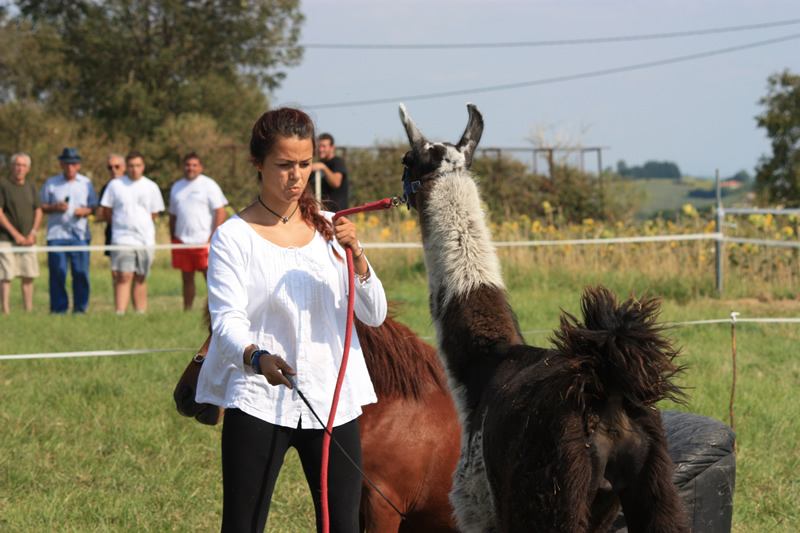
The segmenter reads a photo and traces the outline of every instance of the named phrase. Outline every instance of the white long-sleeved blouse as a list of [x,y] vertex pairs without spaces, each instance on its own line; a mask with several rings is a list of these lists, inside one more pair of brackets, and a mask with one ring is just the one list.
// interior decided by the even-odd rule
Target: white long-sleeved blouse
[[[217,229],[211,241],[208,272],[208,293],[213,335],[198,381],[196,401],[239,409],[262,420],[285,427],[322,428],[295,391],[281,385],[272,387],[263,375],[257,375],[243,363],[243,352],[251,343],[283,357],[296,372],[295,382],[323,421],[327,423],[344,348],[349,283],[346,263],[333,256],[334,247],[344,259],[346,253],[336,242],[330,243],[317,231],[308,245],[300,247],[280,247],[263,238],[240,217],[234,216]],[[377,401],[357,335],[353,325],[349,357],[334,424],[339,426],[361,415],[361,406]],[[355,314],[365,324],[378,327],[386,317],[387,303],[381,282],[373,270],[371,276],[363,283],[355,280]]]

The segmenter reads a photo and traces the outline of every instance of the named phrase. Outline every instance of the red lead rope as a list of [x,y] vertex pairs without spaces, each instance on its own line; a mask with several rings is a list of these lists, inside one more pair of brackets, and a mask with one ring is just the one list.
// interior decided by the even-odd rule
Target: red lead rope
[[[349,355],[353,325],[355,291],[354,286],[354,263],[351,249],[347,248],[346,253],[348,272],[349,286],[346,332],[342,360],[335,389],[330,413],[327,425],[327,431],[323,436],[320,479],[321,493],[321,508],[323,533],[329,533],[330,527],[328,500],[328,469],[330,441],[334,421]],[[393,206],[393,201],[387,198],[358,207],[337,212],[333,217],[334,221],[343,216],[364,212],[388,209]]]

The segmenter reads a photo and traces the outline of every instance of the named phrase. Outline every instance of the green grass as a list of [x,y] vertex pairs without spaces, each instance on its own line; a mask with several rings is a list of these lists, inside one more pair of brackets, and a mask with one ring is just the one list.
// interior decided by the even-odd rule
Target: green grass
[[[17,281],[12,286],[12,315],[0,317],[0,354],[119,349],[187,349],[183,351],[120,356],[0,361],[0,531],[218,531],[221,508],[220,428],[203,426],[176,413],[171,390],[193,352],[205,340],[199,312],[183,313],[179,274],[169,269],[165,258],[160,256],[149,282],[149,312],[145,315],[114,316],[110,279],[104,257],[93,258],[91,303],[87,316],[49,316],[45,267],[35,285],[35,310],[31,315],[22,313]],[[796,355],[800,327],[793,324],[740,324],[736,328],[738,366],[735,417],[739,450],[734,513],[734,532],[793,531],[800,529],[800,454],[796,446],[800,392],[800,360]],[[506,264],[510,299],[524,331],[554,329],[560,307],[577,314],[580,289],[586,284],[603,283],[625,296],[632,289],[641,294],[649,281],[641,276],[576,269],[544,271],[534,265]],[[681,327],[672,334],[683,348],[689,369],[682,380],[693,397],[686,410],[728,422],[732,375],[730,324]],[[422,336],[434,335],[427,309],[428,293],[418,251],[368,251],[391,299],[403,302],[400,319]],[[733,309],[748,317],[800,316],[800,304],[794,300],[719,299],[702,297],[678,287],[662,286],[663,293],[681,295],[664,301],[663,318],[669,322],[727,317]],[[273,500],[269,531],[304,532],[313,531],[313,511],[296,455],[290,451]],[[531,344],[546,345],[548,334],[534,334],[527,339]],[[199,283],[198,303],[205,297],[203,283]]]

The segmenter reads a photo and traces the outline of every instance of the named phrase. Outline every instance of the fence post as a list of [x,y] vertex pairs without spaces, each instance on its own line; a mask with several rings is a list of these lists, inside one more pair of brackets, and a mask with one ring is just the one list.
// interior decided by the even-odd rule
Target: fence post
[[318,170],[314,172],[315,184],[315,197],[318,202],[322,203],[321,188],[323,176],[322,171]]
[[724,213],[722,202],[720,175],[719,169],[716,169],[716,232],[721,235],[717,238],[715,247],[716,251],[716,287],[720,298],[723,294],[723,252],[724,252],[722,231],[723,233]]

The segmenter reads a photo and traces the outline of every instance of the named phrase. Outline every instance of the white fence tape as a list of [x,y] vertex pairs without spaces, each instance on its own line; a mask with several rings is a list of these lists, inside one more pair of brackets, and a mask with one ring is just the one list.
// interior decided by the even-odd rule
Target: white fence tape
[[764,208],[724,208],[724,207],[718,210],[724,215],[731,214],[761,214],[784,215],[796,215],[800,214],[800,209],[786,209]]
[[696,321],[680,322],[672,323],[675,325],[694,325],[720,323],[732,323],[730,322],[743,323],[800,323],[800,318],[741,318],[737,317],[735,321],[729,318],[727,319],[703,320]]
[[[545,240],[494,242],[495,247],[530,246],[582,245],[600,245],[633,243],[711,240],[744,244],[785,246],[792,247],[800,247],[800,242],[774,241],[724,237],[719,231],[714,233],[621,237],[598,239]],[[177,348],[175,349],[160,349],[117,351],[112,350],[100,351],[48,353],[30,354],[0,355],[1,360],[101,356],[124,355],[147,353],[184,351],[195,352],[190,348]],[[112,245],[84,245],[80,246],[48,246],[14,247],[14,251],[46,252],[51,251],[95,251],[140,249],[144,246]],[[421,243],[361,243],[364,248],[382,249],[421,248]],[[737,318],[735,322],[781,323],[800,323],[800,318]],[[157,244],[144,247],[151,249],[187,249],[208,247],[208,244]],[[723,323],[731,323],[731,318],[672,323],[677,326]],[[522,335],[548,334],[553,330],[522,331]],[[420,337],[424,340],[433,340],[433,337]]]
[[[743,323],[747,322],[754,323],[800,323],[800,318],[741,318],[737,317],[735,320],[736,323]],[[676,322],[667,322],[667,326],[685,326],[694,325],[717,324],[725,323],[729,324],[733,321],[730,317],[723,319],[716,319]],[[532,330],[520,332],[524,336],[546,334],[551,334],[555,330]],[[434,337],[419,337],[424,340],[434,340]]]
[[[75,352],[66,352],[0,355],[0,361],[5,360],[38,359],[78,357],[127,355],[149,353],[182,352],[196,353],[196,348],[174,348],[172,349],[149,349],[120,351],[110,350]],[[800,323],[800,318],[740,318],[736,317],[735,322],[772,323]],[[717,319],[681,322],[670,323],[676,326],[729,323],[733,322],[731,318]],[[554,330],[534,330],[522,332],[522,336],[538,334],[549,334]],[[434,340],[434,337],[419,337],[423,340]]]
[[[645,236],[621,237],[594,239],[548,240],[510,241],[494,242],[495,247],[540,246],[573,245],[601,245],[625,243],[664,242],[702,240],[717,240],[722,239],[722,233],[704,233],[700,234],[688,234]],[[120,245],[93,245],[13,247],[13,251],[48,252],[101,251],[111,250],[156,249],[184,249],[207,248],[209,244],[157,244],[148,246]],[[422,248],[421,243],[398,243],[362,243],[362,248],[383,249],[414,248]]]
[[787,247],[800,248],[800,242],[792,241],[761,240],[744,238],[727,237],[723,239],[723,242],[727,242],[741,244],[750,244],[762,246],[772,246]]
[[[494,242],[495,247],[525,247],[548,246],[630,244],[635,243],[710,240],[730,243],[788,247],[800,248],[800,242],[792,241],[764,240],[732,237],[724,237],[720,231],[711,233],[664,235],[582,239],[547,240],[507,241]],[[59,252],[124,250],[147,249],[160,250],[208,248],[208,243],[202,244],[158,244],[146,246],[140,245],[93,245],[13,247],[4,251],[25,252]],[[412,243],[392,242],[369,243],[365,242],[361,247],[375,249],[404,249],[422,248],[422,244],[417,242]]]
[[703,233],[701,234],[689,234],[669,235],[647,236],[623,237],[592,239],[550,240],[516,241],[510,242],[495,242],[494,245],[498,247],[509,246],[541,246],[564,245],[601,245],[623,243],[664,242],[681,241],[704,240],[717,240],[722,238],[722,233]]
[[35,246],[25,247],[15,246],[10,249],[6,249],[3,251],[26,252],[65,252],[88,251],[104,251],[108,250],[113,251],[123,250],[152,249],[186,249],[209,248],[209,243],[202,244],[166,244],[144,245],[86,245],[64,246]]
[[37,359],[59,358],[78,357],[103,356],[108,356],[127,355],[149,353],[161,353],[182,351],[187,352],[196,353],[197,349],[185,348],[175,348],[173,349],[154,349],[132,350],[119,351],[115,350],[86,351],[80,352],[66,352],[44,353],[28,354],[0,355],[0,360]]

